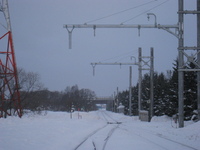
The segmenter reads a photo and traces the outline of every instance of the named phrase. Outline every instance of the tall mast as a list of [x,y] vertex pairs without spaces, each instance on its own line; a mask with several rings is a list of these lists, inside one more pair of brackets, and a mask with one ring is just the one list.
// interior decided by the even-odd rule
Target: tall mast
[[7,48],[5,49],[1,49],[0,52],[0,117],[5,117],[8,115],[15,115],[15,111],[20,118],[22,115],[22,111],[20,98],[19,85],[17,68],[15,56],[13,40],[12,36],[11,25],[10,17],[9,13],[8,0],[2,0],[1,3],[1,7],[0,11],[3,12],[6,23],[7,24],[3,27],[6,27],[7,32],[4,35],[0,37],[0,41],[7,38]]

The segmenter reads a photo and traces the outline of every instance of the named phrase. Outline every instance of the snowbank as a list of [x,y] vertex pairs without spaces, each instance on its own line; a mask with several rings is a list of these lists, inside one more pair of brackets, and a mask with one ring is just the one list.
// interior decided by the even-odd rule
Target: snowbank
[[165,115],[163,116],[158,116],[160,117],[156,116],[152,117],[151,122],[166,122],[171,121],[171,118]]

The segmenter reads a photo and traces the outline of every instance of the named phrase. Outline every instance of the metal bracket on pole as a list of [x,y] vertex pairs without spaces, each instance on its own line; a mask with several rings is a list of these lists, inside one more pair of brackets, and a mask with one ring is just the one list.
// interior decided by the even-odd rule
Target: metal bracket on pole
[[138,35],[140,38],[140,31],[141,27],[142,26],[138,25]]
[[131,56],[131,61],[134,57],[134,61],[135,65],[139,65],[138,64],[136,61],[136,57],[135,56]]
[[153,15],[155,18],[155,27],[157,27],[157,18],[155,14],[153,13],[147,13],[147,17],[149,21],[150,17],[150,15]]
[[91,64],[93,68],[93,76],[95,76],[95,70],[96,64],[95,63],[91,63]]
[[94,36],[96,36],[96,25],[93,26],[94,32]]
[[69,49],[73,48],[72,47],[72,32],[74,28],[74,25],[70,31],[69,29],[66,25],[67,32],[68,30],[69,42]]
[[161,28],[159,24],[158,27],[158,29],[162,29],[173,35],[178,38],[179,38],[179,34],[177,34],[177,30],[174,32],[169,29],[171,28],[162,27]]

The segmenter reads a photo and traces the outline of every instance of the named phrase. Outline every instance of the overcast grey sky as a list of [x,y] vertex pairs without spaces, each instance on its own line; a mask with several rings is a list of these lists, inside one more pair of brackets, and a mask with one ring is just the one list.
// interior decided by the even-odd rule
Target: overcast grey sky
[[[87,88],[93,90],[99,96],[111,96],[118,86],[120,91],[128,89],[129,85],[129,66],[96,66],[95,73],[93,77],[91,62],[131,62],[130,56],[138,57],[138,47],[142,47],[144,55],[148,56],[150,53],[150,47],[154,47],[155,61],[155,71],[160,72],[165,72],[172,69],[172,64],[176,58],[178,53],[177,48],[178,42],[177,38],[163,30],[153,29],[141,29],[139,38],[137,29],[96,29],[96,36],[94,37],[93,29],[74,29],[72,35],[72,49],[68,49],[68,35],[67,30],[62,26],[65,24],[83,24],[90,21],[141,5],[143,6],[100,20],[89,23],[94,24],[119,24],[123,22],[126,24],[154,24],[154,19],[152,16],[148,22],[146,11],[156,14],[158,24],[177,24],[178,20],[177,10],[178,8],[178,0],[27,0],[9,0],[9,6],[17,63],[18,67],[24,68],[26,70],[36,72],[41,76],[41,80],[48,89],[52,91],[62,91],[68,86],[72,86],[76,84],[81,88]],[[192,31],[195,33],[195,16],[190,15],[186,19],[185,28],[190,29],[185,32],[188,46],[192,46],[196,45],[196,36]],[[137,66],[133,66],[133,85],[137,84],[138,76],[138,70]],[[195,1],[186,1],[185,8],[195,10]],[[164,2],[166,3],[159,5]],[[132,18],[134,19],[127,21]]]

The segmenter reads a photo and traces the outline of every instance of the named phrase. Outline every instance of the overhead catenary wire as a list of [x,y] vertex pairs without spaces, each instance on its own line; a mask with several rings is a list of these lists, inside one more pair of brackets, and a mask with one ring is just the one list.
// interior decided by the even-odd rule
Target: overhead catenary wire
[[[111,60],[119,58],[119,59],[118,59],[118,62],[119,60],[120,59],[120,60],[125,58],[130,57],[132,57],[129,55],[133,54],[132,55],[137,52],[135,51],[131,51],[124,53],[110,58],[109,58],[101,61],[103,61],[103,62]],[[122,58],[119,57],[124,57]]]
[[136,18],[144,14],[145,14],[150,11],[164,4],[170,0],[167,0],[163,2],[145,11],[133,17],[122,22],[120,23],[123,24]]
[[141,4],[137,6],[132,7],[118,12],[107,15],[96,19],[85,22],[84,24],[86,24],[97,21],[110,17],[112,17],[112,16],[120,14],[130,10],[134,9],[147,5],[156,1],[158,0],[152,0],[152,1]]
[[116,60],[115,62],[118,62],[128,58],[131,59],[131,58],[130,54],[129,56],[125,56]]

